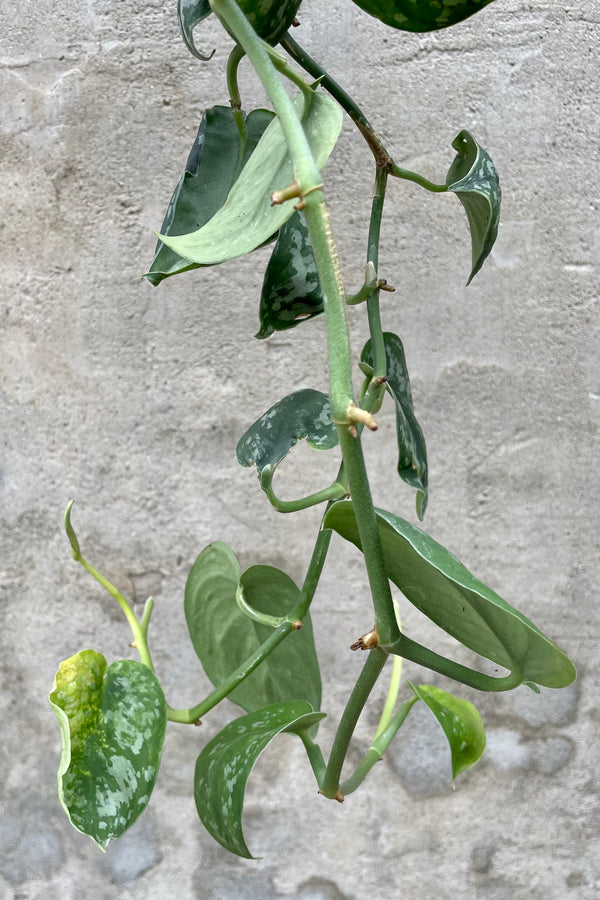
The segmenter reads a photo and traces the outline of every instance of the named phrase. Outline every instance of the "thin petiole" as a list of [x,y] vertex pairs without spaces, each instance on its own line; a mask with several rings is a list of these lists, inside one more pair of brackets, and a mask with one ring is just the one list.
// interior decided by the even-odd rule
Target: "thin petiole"
[[359,717],[378,678],[387,660],[387,654],[379,648],[370,651],[343,713],[336,734],[321,787],[321,793],[329,798],[344,799],[340,794],[340,776],[350,741],[355,729]]

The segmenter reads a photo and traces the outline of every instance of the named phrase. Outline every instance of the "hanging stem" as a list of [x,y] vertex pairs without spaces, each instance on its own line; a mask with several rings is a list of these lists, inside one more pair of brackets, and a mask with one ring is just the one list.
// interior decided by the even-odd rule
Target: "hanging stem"
[[[376,172],[368,239],[367,264],[373,266],[374,270],[378,273],[379,261],[379,250],[381,225],[388,175],[388,169],[378,165]],[[381,320],[379,291],[377,288],[367,300],[367,312],[372,345],[373,361],[373,378],[385,377],[387,373],[386,355]]]
[[328,211],[321,186],[320,174],[296,111],[281,82],[263,43],[251,27],[235,0],[210,0],[211,8],[225,23],[245,51],[275,108],[292,157],[295,179],[305,203],[305,215],[324,299],[330,379],[330,403],[332,419],[336,423],[344,462],[344,473],[350,488],[373,600],[377,630],[383,644],[391,644],[399,635],[394,615],[390,589],[384,566],[382,549],[359,436],[347,414],[353,401],[350,347],[343,280]]
[[67,505],[64,516],[64,525],[71,547],[73,558],[82,565],[85,570],[117,601],[126,617],[134,638],[132,645],[138,652],[141,662],[153,671],[153,666],[147,642],[147,633],[154,602],[150,597],[146,603],[141,625],[138,621],[130,605],[114,585],[110,582],[83,557],[77,537],[71,522],[71,512],[74,500]]
[[329,798],[344,799],[339,796],[341,772],[346,755],[350,740],[353,734],[359,717],[367,701],[372,689],[388,658],[380,648],[370,651],[344,711],[337,730],[324,777],[320,789],[321,793]]
[[378,733],[369,748],[364,758],[351,777],[342,783],[340,790],[345,795],[352,793],[363,781],[373,767],[381,758],[395,735],[404,722],[413,705],[417,702],[418,698],[414,697],[402,704],[384,731]]

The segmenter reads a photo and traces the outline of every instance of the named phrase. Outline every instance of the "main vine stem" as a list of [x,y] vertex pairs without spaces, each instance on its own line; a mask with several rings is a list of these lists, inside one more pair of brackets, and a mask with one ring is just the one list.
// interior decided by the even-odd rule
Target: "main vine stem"
[[292,157],[294,175],[299,187],[324,299],[330,380],[330,400],[332,419],[337,425],[345,472],[351,493],[371,590],[375,615],[375,625],[381,644],[390,645],[399,637],[388,580],[385,573],[383,556],[359,433],[352,426],[348,411],[354,401],[351,371],[350,341],[346,314],[345,291],[328,211],[321,185],[321,177],[298,116],[265,47],[234,0],[210,0],[211,8],[223,21],[246,53],[275,108]]

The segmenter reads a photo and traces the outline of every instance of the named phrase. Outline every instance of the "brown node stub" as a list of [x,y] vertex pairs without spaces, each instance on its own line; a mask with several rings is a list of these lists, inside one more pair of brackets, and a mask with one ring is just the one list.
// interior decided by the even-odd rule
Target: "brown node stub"
[[359,638],[356,642],[351,645],[350,649],[354,651],[359,650],[369,650],[376,649],[379,645],[378,636],[375,626],[373,629]]
[[202,720],[199,718],[192,723],[195,727],[203,725],[202,724]]
[[304,626],[304,623],[300,620],[296,620],[293,624],[293,629],[299,631],[297,630],[301,630]]
[[343,803],[344,801],[344,796],[340,789],[338,790],[334,798],[338,803]]
[[301,196],[300,186],[298,181],[294,180],[291,184],[281,190],[274,191],[271,196],[271,204],[272,206],[281,204],[290,199],[302,197]]
[[387,378],[384,374],[373,379],[373,383],[377,386],[381,386],[387,382]]
[[388,284],[387,280],[382,279],[377,282],[377,288],[386,292],[395,292],[395,287]]

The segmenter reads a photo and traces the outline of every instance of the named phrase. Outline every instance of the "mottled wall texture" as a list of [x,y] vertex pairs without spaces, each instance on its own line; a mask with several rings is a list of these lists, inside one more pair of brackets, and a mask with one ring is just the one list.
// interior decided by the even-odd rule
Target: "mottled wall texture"
[[[384,326],[402,336],[431,461],[428,531],[557,641],[578,665],[579,680],[567,690],[486,695],[460,691],[480,707],[489,735],[482,763],[451,786],[448,751],[440,728],[417,708],[365,787],[340,805],[318,796],[300,745],[285,736],[262,757],[249,787],[244,830],[257,860],[239,861],[217,846],[197,821],[192,792],[193,767],[200,746],[236,712],[229,703],[208,715],[201,729],[170,725],[156,790],[146,814],[105,855],[68,824],[55,793],[61,739],[47,697],[59,661],[90,645],[111,659],[134,656],[121,612],[72,559],[60,522],[67,500],[76,498],[74,517],[87,556],[139,606],[150,593],[157,600],[151,637],[156,668],[173,706],[196,703],[209,687],[185,632],[182,599],[186,573],[201,548],[214,539],[228,540],[244,566],[270,562],[301,580],[319,521],[318,509],[286,517],[271,510],[252,473],[238,466],[233,449],[244,429],[277,398],[303,386],[327,390],[324,322],[320,318],[266,341],[256,341],[258,298],[269,248],[236,262],[170,279],[156,289],[139,279],[153,255],[154,237],[205,107],[228,102],[223,73],[230,44],[210,18],[198,42],[217,54],[205,64],[191,57],[179,36],[175,0],[128,3],[115,0],[3,0],[0,4],[1,220],[1,667],[0,895],[8,900],[281,900],[383,900],[467,897],[476,900],[591,900],[600,896],[598,586],[600,369],[598,365],[599,137],[598,63],[600,10],[597,0],[499,0],[453,30],[422,36],[390,31],[347,0],[306,0],[295,37],[353,93],[402,165],[440,182],[454,155],[450,142],[462,127],[476,135],[500,171],[505,201],[497,246],[479,276],[465,289],[470,261],[467,221],[455,197],[429,195],[414,184],[391,184],[383,229],[381,274],[397,288],[383,299]],[[324,683],[322,742],[329,745],[341,706],[363,660],[347,648],[370,625],[359,555],[337,540],[313,608]],[[373,165],[359,135],[348,121],[324,175],[347,284],[355,291],[361,282]],[[394,431],[391,411],[366,441],[376,501],[414,520],[414,494],[394,476]],[[301,450],[287,464],[289,497],[326,483],[312,474],[315,452]],[[361,722],[350,760],[359,760],[379,717],[375,707]],[[349,314],[356,354],[365,338],[365,310],[354,306]],[[404,610],[408,633],[440,640],[415,611]],[[242,88],[246,108],[265,102],[246,66]],[[449,682],[406,664],[407,677],[451,688]]]

